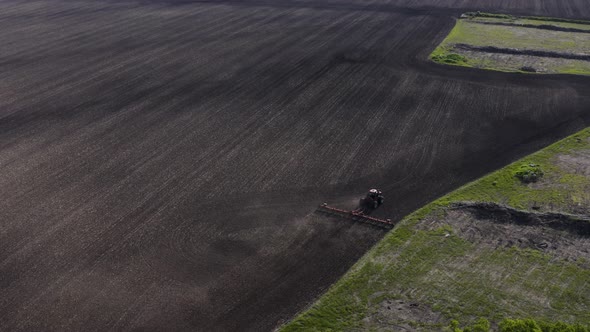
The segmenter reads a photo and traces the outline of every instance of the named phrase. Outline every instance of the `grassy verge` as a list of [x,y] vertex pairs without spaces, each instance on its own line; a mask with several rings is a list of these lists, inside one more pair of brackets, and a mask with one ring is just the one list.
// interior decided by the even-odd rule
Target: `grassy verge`
[[590,25],[590,21],[584,20],[569,19],[563,18],[550,17],[530,16],[523,16],[523,17],[506,14],[490,13],[478,11],[479,12],[468,12],[463,14],[462,17],[465,17],[475,19],[484,19],[488,18],[493,19],[497,19],[514,21],[521,20],[533,20],[547,22],[565,23],[574,24],[579,24]]
[[[438,63],[473,67],[491,70],[508,71],[528,73],[532,72],[547,73],[561,73],[590,75],[590,61],[575,59],[533,56],[524,54],[520,55],[511,55],[468,50],[455,46],[459,44],[475,47],[485,47],[490,46],[502,49],[539,51],[563,54],[586,54],[590,46],[590,21],[585,21],[535,17],[515,17],[503,14],[475,13],[465,13],[449,34],[430,56],[433,61]],[[567,31],[556,31],[560,29],[571,29]],[[533,28],[537,26],[542,29]]]
[[[579,201],[587,202],[590,176],[580,175],[578,171],[562,167],[561,158],[590,150],[590,129],[586,129],[508,166],[466,185],[418,210],[407,217],[364,257],[313,306],[282,327],[282,331],[318,331],[383,330],[399,324],[426,331],[447,329],[452,319],[468,324],[476,324],[479,319],[488,319],[496,329],[502,320],[510,318],[533,318],[542,321],[560,321],[590,325],[590,271],[578,262],[557,260],[537,250],[512,247],[498,249],[480,248],[457,235],[452,226],[429,229],[423,225],[429,219],[445,213],[445,208],[455,201],[491,201],[525,209],[530,208],[568,212],[575,208]],[[422,320],[418,317],[406,317],[399,323],[382,311],[384,301],[418,302],[422,308],[441,317],[437,321]],[[515,175],[523,170],[527,168],[542,169],[544,174],[535,182],[524,183]]]

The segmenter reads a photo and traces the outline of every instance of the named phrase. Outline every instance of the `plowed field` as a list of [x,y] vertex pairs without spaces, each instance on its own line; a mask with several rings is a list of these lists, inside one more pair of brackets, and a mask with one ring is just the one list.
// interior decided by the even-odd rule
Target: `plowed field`
[[590,8],[585,0],[519,1],[261,1],[3,1],[0,9],[0,331],[135,330],[268,331],[309,304],[383,236],[384,231],[312,214],[317,204],[327,201],[350,206],[372,185],[382,188],[387,203],[376,215],[396,219],[447,191],[590,124],[590,77],[548,75],[539,77],[436,65],[426,59],[454,25],[454,17],[471,10],[572,18],[590,18]]

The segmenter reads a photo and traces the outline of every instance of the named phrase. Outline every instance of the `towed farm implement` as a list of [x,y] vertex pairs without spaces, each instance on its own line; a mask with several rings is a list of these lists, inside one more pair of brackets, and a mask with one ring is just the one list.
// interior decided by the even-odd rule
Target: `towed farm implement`
[[322,203],[317,210],[319,212],[352,220],[356,222],[360,222],[387,229],[393,228],[395,224],[389,219],[381,219],[367,215],[383,204],[384,200],[382,194],[382,192],[376,189],[371,189],[365,198],[361,198],[358,209],[352,210],[346,210],[330,206],[326,203]]

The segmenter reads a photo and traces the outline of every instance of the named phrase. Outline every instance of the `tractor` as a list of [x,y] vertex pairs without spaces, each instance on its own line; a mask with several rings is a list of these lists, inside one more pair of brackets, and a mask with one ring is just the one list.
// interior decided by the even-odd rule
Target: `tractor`
[[384,203],[384,199],[383,195],[381,191],[377,189],[370,189],[368,193],[367,193],[365,197],[360,199],[359,206],[355,211],[361,213],[368,215],[375,210]]

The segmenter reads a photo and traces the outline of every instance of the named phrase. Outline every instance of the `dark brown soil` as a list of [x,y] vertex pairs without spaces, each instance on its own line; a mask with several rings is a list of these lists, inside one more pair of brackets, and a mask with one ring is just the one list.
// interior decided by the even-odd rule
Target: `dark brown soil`
[[552,1],[404,1],[173,1],[9,0],[0,2],[0,282],[0,331],[89,331],[120,330],[269,331],[316,299],[385,233],[381,230],[314,215],[318,203],[352,204],[372,186],[383,188],[387,204],[374,215],[396,220],[438,196],[588,125],[590,118],[590,78],[570,76],[525,76],[438,65],[426,61],[428,55],[447,34],[459,13],[474,10],[579,18],[590,17],[590,8],[584,0]]
[[477,219],[488,219],[498,223],[513,223],[526,226],[538,226],[551,228],[556,230],[568,232],[575,236],[590,237],[590,216],[569,214],[557,212],[539,212],[520,210],[490,202],[458,202],[453,204],[451,208],[465,210],[471,212]]

